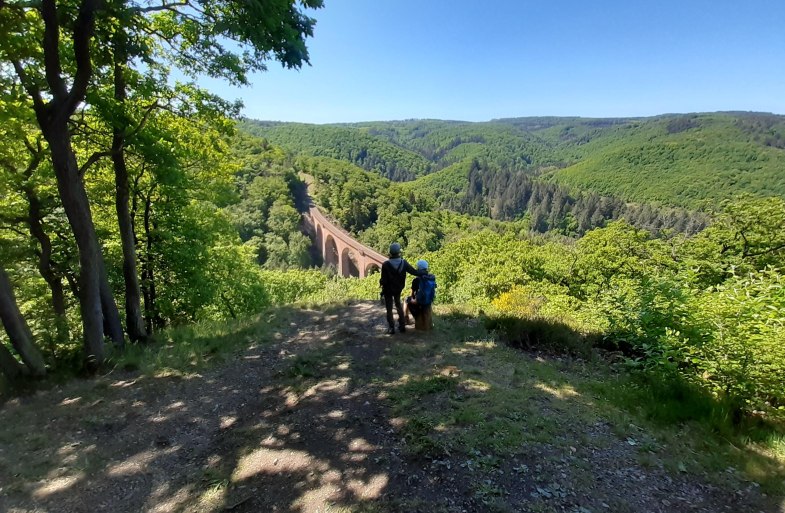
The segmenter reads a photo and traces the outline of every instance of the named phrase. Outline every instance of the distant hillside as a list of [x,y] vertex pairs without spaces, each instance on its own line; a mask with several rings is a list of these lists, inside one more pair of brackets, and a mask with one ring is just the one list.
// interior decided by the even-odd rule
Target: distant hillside
[[369,171],[374,171],[390,179],[397,181],[407,181],[430,172],[432,165],[430,161],[417,153],[391,143],[380,137],[375,137],[355,128],[327,125],[315,125],[288,123],[267,123],[249,120],[240,124],[241,129],[254,135],[263,137],[272,143],[295,153],[310,156],[323,156],[350,162]]
[[407,181],[464,160],[475,158],[491,161],[504,168],[533,171],[556,164],[560,161],[548,145],[536,136],[505,123],[478,123],[434,120],[419,120],[330,125],[313,125],[294,123],[272,123],[248,120],[241,123],[241,129],[266,139],[295,153],[313,156],[325,156],[349,161],[369,171],[375,171],[396,181]]
[[[748,114],[708,114],[685,116],[667,116],[629,123],[583,134],[585,141],[576,146],[572,141],[563,143],[560,150],[574,153],[576,163],[552,174],[557,182],[583,190],[587,189],[636,201],[652,201],[695,208],[722,199],[729,199],[744,193],[760,196],[785,195],[785,117]],[[574,127],[560,127],[560,135],[575,133]],[[555,129],[541,134],[553,137]]]
[[437,196],[468,196],[467,172],[472,161],[480,161],[487,172],[525,173],[535,179],[552,181],[578,192],[591,192],[624,200],[694,208],[745,193],[760,196],[785,196],[785,117],[769,114],[731,112],[706,114],[668,115],[646,118],[619,118],[597,119],[570,117],[539,117],[500,119],[481,123],[432,120],[416,120],[329,125],[317,125],[245,121],[241,128],[297,154],[329,157],[347,161],[396,181],[407,181],[444,170],[425,182],[437,189]]
[[488,160],[500,168],[533,171],[558,163],[559,158],[554,152],[550,144],[545,142],[539,137],[510,125],[501,123],[479,123],[431,120],[414,120],[399,122],[358,123],[352,126],[370,135],[382,138],[402,147],[418,153],[434,164],[433,170],[437,170],[468,159]]

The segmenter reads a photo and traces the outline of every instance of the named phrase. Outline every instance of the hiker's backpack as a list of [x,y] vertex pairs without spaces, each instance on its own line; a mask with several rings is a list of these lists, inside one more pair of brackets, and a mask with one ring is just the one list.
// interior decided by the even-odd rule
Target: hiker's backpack
[[431,274],[430,274],[419,277],[419,286],[416,295],[416,301],[418,305],[427,306],[431,305],[434,302],[436,285],[435,276]]

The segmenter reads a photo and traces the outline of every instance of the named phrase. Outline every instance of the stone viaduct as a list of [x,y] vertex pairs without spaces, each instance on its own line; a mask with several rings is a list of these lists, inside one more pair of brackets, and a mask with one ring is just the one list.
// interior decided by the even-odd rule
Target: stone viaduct
[[387,257],[358,242],[347,232],[328,219],[312,202],[309,206],[309,212],[316,248],[320,251],[325,263],[334,267],[345,277],[353,276],[358,277],[364,277],[372,272],[380,270],[383,263]]

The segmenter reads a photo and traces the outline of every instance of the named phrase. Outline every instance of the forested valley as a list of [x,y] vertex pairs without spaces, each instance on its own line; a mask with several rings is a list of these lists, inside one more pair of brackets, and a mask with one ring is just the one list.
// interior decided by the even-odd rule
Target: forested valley
[[[242,128],[298,150],[295,168],[314,177],[316,202],[362,241],[383,252],[390,241],[402,241],[409,255],[426,255],[440,271],[442,300],[495,311],[512,340],[531,336],[529,323],[552,322],[578,332],[583,343],[624,350],[632,366],[673,372],[731,403],[730,411],[767,411],[776,418],[785,410],[783,382],[769,372],[785,362],[780,341],[785,320],[781,270],[785,253],[785,202],[782,195],[783,174],[771,163],[783,158],[776,144],[783,122],[775,115],[732,113],[621,120],[539,119],[503,120],[486,124],[427,121],[392,122],[336,127],[261,124],[245,121]],[[616,170],[604,167],[593,172],[591,180],[608,182],[608,186],[578,188],[560,176],[604,155],[632,154],[645,133],[650,145],[663,149],[652,152],[638,150],[635,159],[651,159],[651,166],[636,169],[634,161],[625,161],[628,187],[638,183],[668,192],[660,201],[642,191],[608,196]],[[391,182],[384,163],[404,148],[430,163],[429,173],[413,181]],[[707,179],[706,167],[723,159],[717,174],[739,174],[732,188],[703,188],[701,198],[685,201],[671,176],[695,184]],[[702,153],[688,153],[697,140],[724,153],[707,162]],[[333,145],[318,146],[322,129],[328,142],[339,132],[344,134],[343,153],[332,153]],[[663,151],[683,155],[683,161],[655,157]],[[733,156],[740,145],[758,153]],[[369,134],[377,137],[376,146],[363,145]],[[544,335],[537,342],[549,344],[552,337]],[[752,383],[758,368],[761,382]],[[513,130],[523,130],[516,140]]]
[[[666,424],[698,423],[715,436],[766,454],[766,463],[745,471],[780,495],[785,448],[785,117],[761,113],[706,113],[624,119],[512,118],[481,123],[423,120],[317,125],[256,121],[239,117],[240,108],[194,85],[171,81],[172,66],[240,83],[271,59],[295,68],[309,61],[305,42],[313,21],[284,1],[276,15],[283,23],[251,29],[243,21],[250,13],[218,10],[201,19],[167,1],[142,8],[116,2],[99,11],[89,2],[66,3],[55,13],[53,0],[38,5],[0,2],[2,110],[0,130],[0,311],[5,330],[0,342],[1,391],[6,397],[117,369],[152,373],[200,365],[234,347],[218,335],[227,327],[288,305],[340,305],[349,300],[378,300],[378,277],[343,277],[325,264],[303,220],[309,194],[323,211],[362,242],[384,254],[392,241],[401,242],[408,260],[427,259],[438,280],[437,308],[478,321],[488,336],[518,349],[584,361],[601,360],[624,376],[625,389],[603,391],[647,419]],[[223,36],[252,47],[252,54],[234,53],[222,45]],[[436,423],[420,427],[433,442]],[[200,336],[177,338],[187,330]]]

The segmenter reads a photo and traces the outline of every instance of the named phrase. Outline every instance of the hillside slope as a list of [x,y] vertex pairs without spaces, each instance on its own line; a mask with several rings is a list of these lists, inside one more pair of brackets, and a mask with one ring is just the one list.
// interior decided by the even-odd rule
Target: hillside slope
[[247,122],[242,127],[297,154],[320,155],[346,160],[397,181],[408,180],[453,166],[459,166],[443,175],[451,183],[443,186],[436,180],[436,188],[451,189],[456,182],[456,169],[465,169],[468,162],[480,160],[485,168],[524,173],[555,181],[577,191],[592,192],[631,201],[695,208],[743,194],[785,197],[785,117],[759,113],[714,113],[616,119],[556,118],[513,118],[481,123],[431,120],[418,120],[329,125]]
[[783,123],[780,118],[748,115],[713,114],[678,117],[666,117],[612,127],[590,137],[579,147],[563,143],[564,151],[578,150],[578,163],[552,173],[558,182],[580,189],[586,189],[635,201],[650,201],[695,208],[717,200],[730,199],[744,193],[760,196],[785,196],[785,150],[782,146]]
[[392,180],[401,181],[410,180],[428,173],[431,169],[431,163],[419,154],[353,128],[336,126],[287,123],[267,123],[252,121],[246,121],[240,124],[241,130],[257,136],[263,137],[272,143],[300,155],[327,157],[347,161],[369,171],[373,171]]

